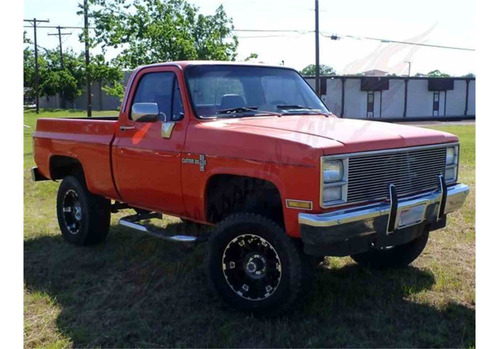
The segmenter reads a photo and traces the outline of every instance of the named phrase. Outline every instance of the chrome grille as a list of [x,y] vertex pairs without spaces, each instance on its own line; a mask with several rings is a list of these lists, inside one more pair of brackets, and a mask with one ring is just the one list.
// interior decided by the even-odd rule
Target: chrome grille
[[400,150],[379,153],[356,155],[349,157],[347,202],[351,203],[374,200],[384,199],[388,197],[388,187],[391,183],[395,185],[399,197],[437,188],[438,183],[437,176],[445,173],[446,147],[431,148]]

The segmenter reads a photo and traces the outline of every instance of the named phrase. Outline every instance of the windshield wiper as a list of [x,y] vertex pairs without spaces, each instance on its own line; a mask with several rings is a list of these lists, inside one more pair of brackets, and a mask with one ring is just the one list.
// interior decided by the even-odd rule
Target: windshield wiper
[[279,109],[286,110],[293,110],[297,111],[301,110],[305,110],[320,114],[325,116],[327,117],[331,114],[323,112],[318,109],[315,109],[311,108],[296,104],[291,104],[289,105],[279,105],[275,106]]
[[254,107],[250,106],[248,107],[236,107],[232,108],[222,109],[217,112],[217,114],[223,114],[240,113],[249,111],[254,112],[256,111],[257,107]]
[[278,105],[276,106],[277,108],[285,110],[290,109],[310,109],[310,108],[300,105],[296,104],[292,104],[286,105],[288,104],[281,104],[283,105]]
[[247,112],[252,112],[257,113],[254,115],[270,115],[281,116],[281,114],[279,113],[274,112],[270,111],[260,110],[255,106],[247,106],[245,107],[238,107],[223,109],[218,111],[217,114],[222,114],[226,115],[231,114],[237,114]]

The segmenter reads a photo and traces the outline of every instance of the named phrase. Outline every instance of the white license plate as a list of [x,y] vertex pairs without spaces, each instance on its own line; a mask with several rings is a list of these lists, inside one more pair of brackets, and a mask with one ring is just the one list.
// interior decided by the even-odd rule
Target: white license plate
[[424,209],[425,211],[425,205],[418,205],[420,206],[415,206],[405,209],[402,210],[400,214],[398,227],[400,228],[409,226],[420,223],[423,219]]

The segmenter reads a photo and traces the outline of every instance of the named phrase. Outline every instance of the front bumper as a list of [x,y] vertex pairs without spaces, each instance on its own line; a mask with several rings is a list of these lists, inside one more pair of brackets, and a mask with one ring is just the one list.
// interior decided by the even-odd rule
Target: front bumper
[[[318,255],[343,256],[364,252],[373,247],[377,248],[402,244],[410,241],[420,236],[425,229],[435,230],[446,226],[446,215],[462,207],[469,192],[469,187],[463,184],[456,184],[440,190],[394,201],[361,206],[320,214],[299,213],[299,220],[300,228],[306,254]],[[401,212],[408,212],[413,208],[419,208],[414,210],[420,216],[410,224],[405,224],[401,219]]]

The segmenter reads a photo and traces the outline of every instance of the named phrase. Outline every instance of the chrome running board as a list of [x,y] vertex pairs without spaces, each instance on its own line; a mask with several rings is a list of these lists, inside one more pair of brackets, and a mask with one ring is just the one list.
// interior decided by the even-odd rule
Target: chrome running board
[[160,213],[149,213],[147,214],[138,214],[124,217],[118,220],[120,225],[146,233],[155,237],[170,241],[176,242],[187,243],[193,242],[200,241],[199,237],[187,235],[167,235],[165,229],[149,226],[137,223],[142,220],[157,218],[161,220],[162,216]]

